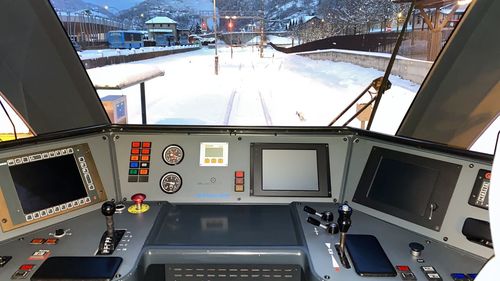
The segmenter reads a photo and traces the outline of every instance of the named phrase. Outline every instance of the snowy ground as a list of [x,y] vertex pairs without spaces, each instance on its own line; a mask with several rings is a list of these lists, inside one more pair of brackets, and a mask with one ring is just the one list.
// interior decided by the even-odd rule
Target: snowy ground
[[[264,58],[259,58],[257,47],[233,48],[233,59],[229,46],[219,46],[220,72],[218,76],[214,75],[214,49],[207,49],[120,65],[123,71],[143,64],[154,65],[166,71],[164,76],[146,83],[148,123],[155,124],[249,125],[266,126],[325,126],[359,94],[374,79],[383,75],[380,71],[361,67],[351,64],[326,61],[316,61],[294,55],[287,55],[266,48]],[[385,94],[380,107],[380,111],[373,125],[374,130],[389,134],[395,133],[419,86],[397,77],[391,77],[392,89]],[[129,123],[140,123],[140,106],[138,85],[121,91],[128,98]],[[117,94],[117,91],[98,91],[101,97],[111,94]],[[349,126],[360,127],[360,122],[356,119]],[[340,119],[335,125],[342,125],[345,120]],[[367,97],[361,101],[369,101]],[[89,70],[91,77],[93,70]]]
[[[99,80],[114,80],[113,76],[132,70],[138,71],[142,69],[159,68],[165,72],[165,76],[146,82],[148,124],[238,125],[277,126],[325,126],[376,78],[384,75],[381,71],[360,67],[352,64],[326,61],[317,61],[295,55],[282,54],[269,48],[265,49],[264,58],[259,58],[258,47],[233,48],[233,59],[229,47],[221,43],[218,47],[220,66],[219,75],[214,75],[214,49],[205,48],[191,52],[155,58],[153,59],[92,69],[88,71],[90,76],[99,77]],[[387,134],[394,134],[420,86],[391,75],[392,88],[384,95],[372,129]],[[139,85],[122,90],[98,90],[100,98],[109,95],[126,95],[128,104],[128,123],[141,124],[140,97]],[[500,118],[499,117],[477,141],[472,150],[493,154],[497,132],[500,128]],[[28,132],[27,128],[12,110],[7,108],[19,132]],[[0,118],[0,128],[3,133],[13,130],[7,118]],[[360,128],[360,121],[355,119],[348,126]],[[347,118],[343,118],[334,124],[341,127]],[[355,112],[352,108],[346,116],[350,116]],[[361,102],[369,101],[366,96]]]

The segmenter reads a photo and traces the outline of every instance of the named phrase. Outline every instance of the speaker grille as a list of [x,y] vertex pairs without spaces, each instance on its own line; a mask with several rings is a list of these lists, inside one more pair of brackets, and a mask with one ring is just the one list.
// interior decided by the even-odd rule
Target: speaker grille
[[302,280],[302,274],[301,267],[297,265],[278,265],[232,264],[178,264],[174,265],[165,265],[166,280],[173,281],[212,281],[239,280],[258,281],[262,280],[275,281],[298,281]]

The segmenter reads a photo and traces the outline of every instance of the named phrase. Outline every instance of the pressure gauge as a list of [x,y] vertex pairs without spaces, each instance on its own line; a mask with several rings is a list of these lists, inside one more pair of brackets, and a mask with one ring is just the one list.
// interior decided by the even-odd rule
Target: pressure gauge
[[176,193],[181,188],[182,184],[182,179],[180,175],[174,172],[169,172],[162,176],[162,177],[160,181],[160,186],[163,192],[170,194]]
[[184,152],[182,148],[180,146],[176,145],[169,145],[164,149],[163,154],[163,160],[169,165],[177,165],[182,161],[184,156]]

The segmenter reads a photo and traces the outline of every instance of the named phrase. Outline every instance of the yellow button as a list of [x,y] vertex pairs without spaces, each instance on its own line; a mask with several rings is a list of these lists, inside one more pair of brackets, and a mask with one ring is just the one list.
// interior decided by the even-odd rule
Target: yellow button
[[235,187],[235,192],[243,192],[244,190],[244,185],[242,184],[236,184]]
[[205,158],[204,162],[206,163],[210,163],[210,159],[209,158]]
[[222,164],[223,163],[223,159],[221,158],[219,158],[218,161],[218,163]]
[[211,158],[211,163],[216,163],[216,159],[214,157],[212,160]]

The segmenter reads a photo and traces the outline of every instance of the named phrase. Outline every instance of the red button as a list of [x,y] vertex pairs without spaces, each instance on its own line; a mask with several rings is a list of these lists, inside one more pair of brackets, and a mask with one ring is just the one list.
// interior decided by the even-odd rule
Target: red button
[[24,264],[20,266],[19,269],[20,270],[27,271],[31,271],[35,266],[35,264]]
[[489,172],[485,174],[485,178],[489,180],[491,179],[491,173]]
[[238,178],[244,178],[244,171],[236,171],[235,173],[235,177]]
[[45,239],[41,238],[35,238],[31,240],[30,244],[34,244],[36,245],[43,244],[45,241]]
[[58,238],[50,238],[46,240],[45,244],[54,245],[58,243]]
[[141,142],[132,142],[132,148],[140,148],[141,146]]
[[140,149],[134,148],[132,149],[131,150],[131,154],[139,154],[140,153]]
[[143,142],[142,145],[143,148],[150,148],[151,146],[151,142]]
[[396,266],[396,268],[400,271],[410,271],[410,268],[407,266]]
[[145,155],[149,155],[150,153],[150,149],[142,149],[142,154]]
[[149,169],[140,169],[139,174],[142,175],[148,175],[149,173]]

